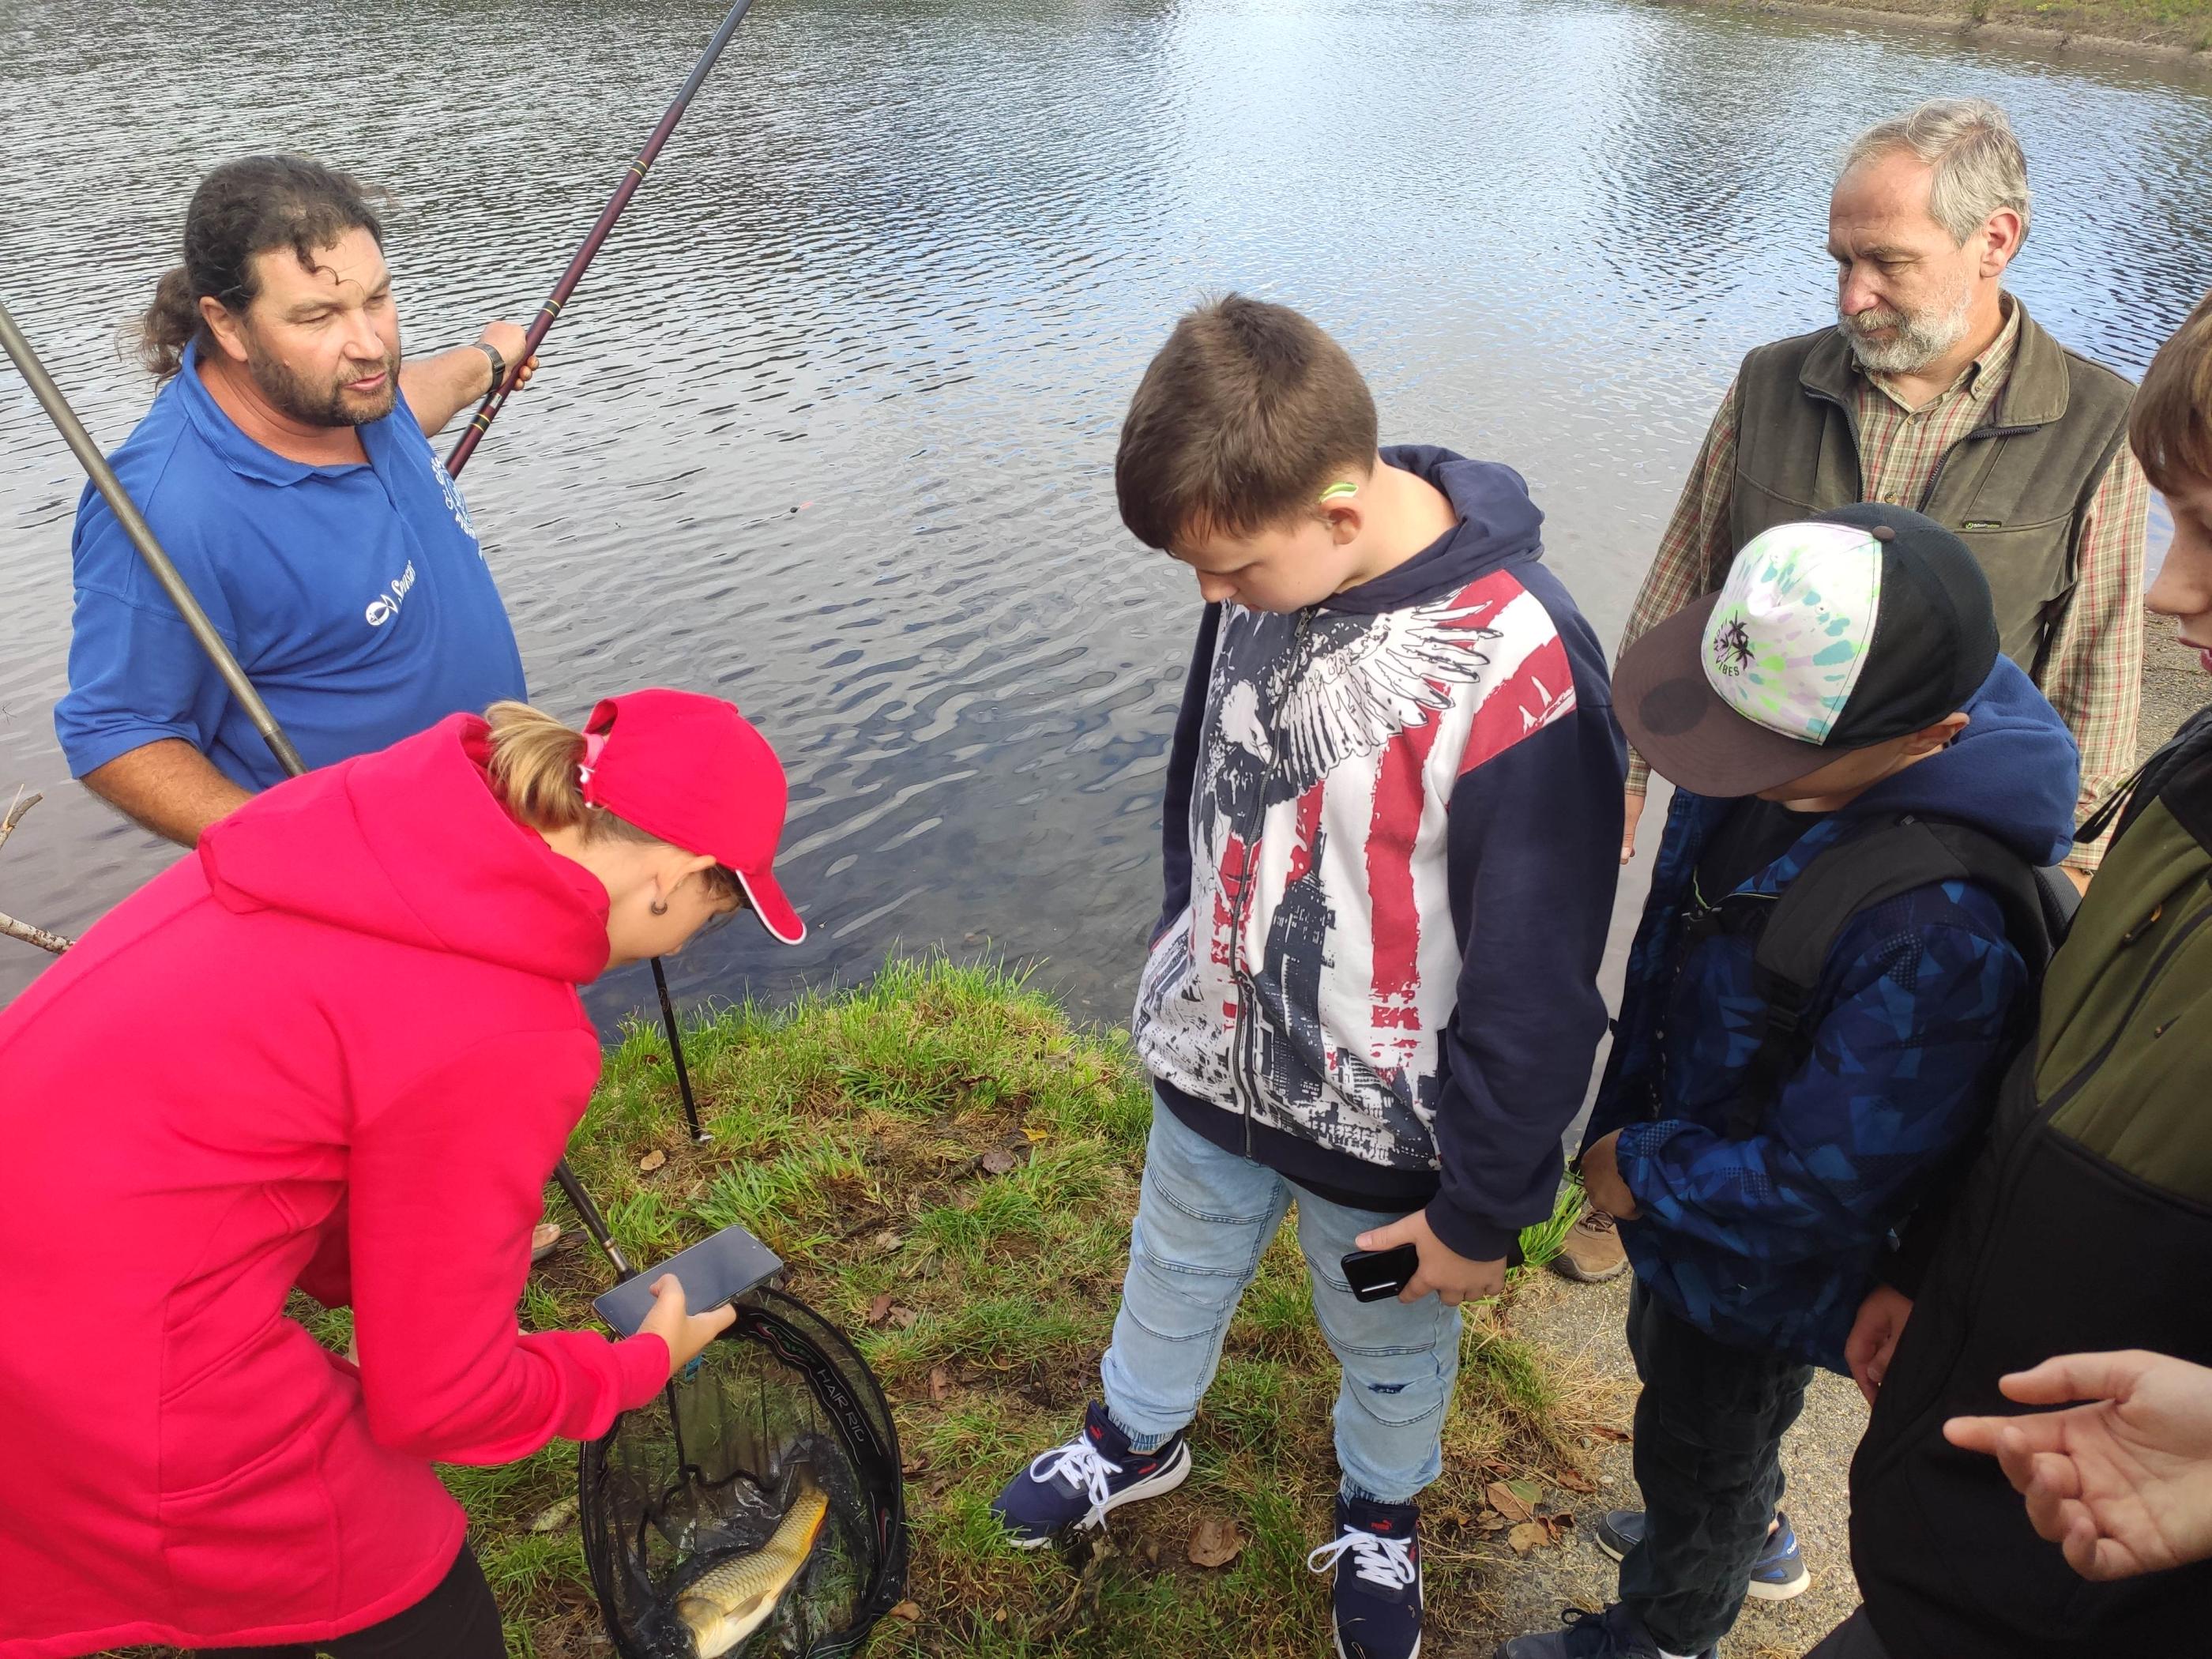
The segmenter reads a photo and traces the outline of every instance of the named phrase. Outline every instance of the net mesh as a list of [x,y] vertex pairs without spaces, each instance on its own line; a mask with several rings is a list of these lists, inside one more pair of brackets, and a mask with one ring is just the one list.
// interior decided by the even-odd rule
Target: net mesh
[[582,1448],[580,1488],[586,1553],[609,1632],[623,1659],[697,1659],[693,1637],[673,1610],[684,1588],[726,1562],[768,1544],[805,1475],[828,1497],[828,1515],[818,1540],[769,1620],[728,1653],[747,1659],[793,1659],[849,1652],[902,1592],[907,1554],[897,1442],[888,1407],[871,1371],[835,1328],[796,1298],[763,1290],[740,1301],[737,1322],[652,1405],[623,1416],[605,1437]]

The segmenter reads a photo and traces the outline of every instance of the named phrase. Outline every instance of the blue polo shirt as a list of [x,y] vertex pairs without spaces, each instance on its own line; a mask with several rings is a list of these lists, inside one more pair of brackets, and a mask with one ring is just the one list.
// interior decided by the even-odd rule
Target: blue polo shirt
[[[283,458],[247,438],[213,400],[198,374],[196,345],[111,464],[188,585],[310,768],[384,747],[458,712],[526,695],[520,650],[459,493],[401,397],[389,416],[358,428],[368,462],[319,468]],[[284,775],[94,489],[85,489],[73,534],[75,607],[68,691],[55,708],[56,733],[77,777],[129,750],[166,738],[188,740],[240,786],[260,790]]]

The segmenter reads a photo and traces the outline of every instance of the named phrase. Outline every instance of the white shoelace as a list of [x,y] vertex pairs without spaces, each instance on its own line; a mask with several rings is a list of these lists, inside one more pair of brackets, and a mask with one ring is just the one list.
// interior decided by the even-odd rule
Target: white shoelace
[[1349,1528],[1339,1538],[1312,1551],[1308,1557],[1309,1570],[1317,1573],[1328,1571],[1347,1551],[1356,1555],[1355,1572],[1358,1577],[1389,1588],[1410,1586],[1417,1580],[1417,1571],[1407,1540],[1382,1537],[1371,1532]]
[[1107,1477],[1121,1473],[1121,1467],[1103,1458],[1085,1434],[1079,1434],[1065,1445],[1037,1456],[1030,1467],[1030,1478],[1043,1484],[1061,1477],[1090,1498],[1091,1507],[1078,1523],[1087,1528],[1103,1522],[1110,1495]]

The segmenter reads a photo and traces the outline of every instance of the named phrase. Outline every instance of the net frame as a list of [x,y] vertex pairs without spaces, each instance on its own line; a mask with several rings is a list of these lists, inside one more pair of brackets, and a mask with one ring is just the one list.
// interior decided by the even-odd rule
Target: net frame
[[[803,1301],[779,1291],[761,1288],[738,1300],[735,1322],[715,1341],[756,1343],[804,1377],[850,1465],[872,1529],[874,1568],[846,1626],[809,1644],[807,1659],[830,1659],[854,1651],[903,1594],[909,1553],[898,1437],[889,1404],[867,1363],[835,1327]],[[580,1522],[586,1559],[604,1625],[621,1659],[658,1659],[659,1652],[628,1626],[619,1587],[626,1572],[625,1540],[610,1523],[605,1505],[593,1501],[626,1425],[637,1413],[620,1415],[605,1435],[580,1447],[578,1474]],[[665,1411],[665,1393],[641,1412]]]

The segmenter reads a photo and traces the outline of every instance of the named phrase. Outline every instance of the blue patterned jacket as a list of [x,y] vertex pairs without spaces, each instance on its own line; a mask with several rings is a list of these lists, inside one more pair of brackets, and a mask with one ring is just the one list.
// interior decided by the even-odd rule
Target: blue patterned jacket
[[[1861,913],[1839,933],[1806,1018],[1812,1046],[1749,1138],[1730,1139],[1726,1129],[1738,1078],[1756,1049],[1752,937],[1723,933],[1686,948],[1684,915],[1698,856],[1733,803],[1678,792],[1669,813],[1650,894],[1629,960],[1620,1017],[1585,1144],[1619,1128],[1618,1164],[1641,1214],[1621,1226],[1632,1265],[1646,1289],[1681,1317],[1725,1343],[1771,1350],[1843,1371],[1843,1345],[1880,1253],[1954,1152],[1980,1127],[2004,1060],[2026,1030],[2027,968],[2007,936],[1999,902],[1981,888],[1957,881],[1917,888]],[[2003,659],[1968,708],[1972,721],[1952,745],[1821,820],[1738,892],[1780,893],[1814,855],[1867,818],[1915,812],[1970,823],[2005,840],[2036,864],[2056,862],[2069,846],[2078,761],[2070,735],[2025,675]]]

